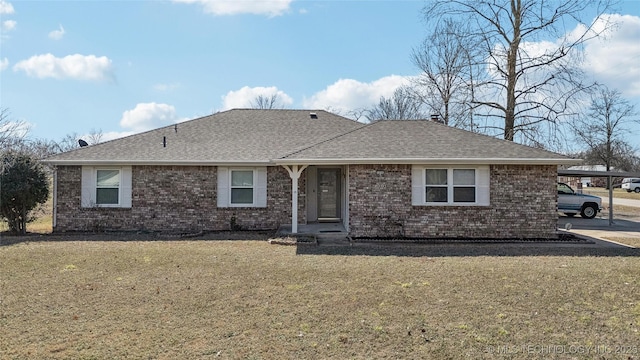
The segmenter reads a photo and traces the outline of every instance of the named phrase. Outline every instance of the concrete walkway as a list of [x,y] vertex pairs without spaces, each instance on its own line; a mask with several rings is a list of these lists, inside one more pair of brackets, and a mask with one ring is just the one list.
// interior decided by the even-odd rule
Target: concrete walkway
[[600,217],[592,219],[586,219],[579,217],[572,217],[560,216],[558,222],[558,229],[568,233],[611,243],[613,245],[619,244],[607,239],[612,238],[640,238],[640,222],[631,220],[614,219],[614,223],[610,226],[606,217]]

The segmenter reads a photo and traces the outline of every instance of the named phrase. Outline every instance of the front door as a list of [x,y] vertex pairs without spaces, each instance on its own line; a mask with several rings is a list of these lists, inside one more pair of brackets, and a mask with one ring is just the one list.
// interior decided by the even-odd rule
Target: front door
[[340,220],[341,208],[340,204],[341,194],[341,172],[339,168],[317,168],[317,185],[318,189],[317,191],[318,221],[336,221]]

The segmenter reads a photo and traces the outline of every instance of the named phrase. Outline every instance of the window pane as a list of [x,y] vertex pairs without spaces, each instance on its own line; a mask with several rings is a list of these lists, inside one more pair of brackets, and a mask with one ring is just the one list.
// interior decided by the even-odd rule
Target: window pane
[[447,169],[426,169],[426,185],[447,185]]
[[119,170],[97,170],[97,187],[119,187]]
[[475,169],[453,169],[453,185],[475,185]]
[[476,201],[475,196],[475,187],[456,187],[453,189],[454,201],[455,202],[474,202]]
[[118,204],[119,192],[119,188],[98,188],[96,195],[96,203],[100,205],[107,205],[111,204],[116,205]]
[[232,171],[232,186],[253,186],[253,171]]
[[253,189],[249,188],[235,188],[231,190],[231,204],[253,204]]
[[447,188],[445,187],[427,187],[426,190],[426,201],[429,202],[447,202]]

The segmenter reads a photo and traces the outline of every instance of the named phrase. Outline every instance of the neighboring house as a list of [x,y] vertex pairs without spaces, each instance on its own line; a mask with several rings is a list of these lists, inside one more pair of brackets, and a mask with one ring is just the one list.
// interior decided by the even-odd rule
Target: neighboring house
[[552,238],[556,236],[557,165],[575,164],[576,160],[550,152],[450,127],[431,121],[380,121],[370,124],[362,124],[324,111],[292,110],[242,110],[228,111],[56,155],[45,161],[55,166],[54,203],[54,232],[116,230],[192,232],[237,229],[275,229],[284,224],[290,224],[295,234],[298,225],[326,221],[340,222],[353,237],[490,238]]
[[[582,188],[591,187],[595,186],[602,187],[606,185],[606,178],[604,177],[599,178],[585,177],[565,177],[559,177],[559,181],[566,183],[573,187],[575,189],[581,190]],[[606,165],[579,165],[577,166],[571,166],[566,170],[593,171],[597,171],[606,172]]]

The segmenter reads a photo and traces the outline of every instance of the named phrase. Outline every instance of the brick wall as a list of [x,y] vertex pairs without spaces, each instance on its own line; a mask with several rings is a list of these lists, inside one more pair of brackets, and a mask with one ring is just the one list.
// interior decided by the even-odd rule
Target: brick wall
[[[501,165],[491,166],[490,207],[436,206],[411,206],[411,165],[352,165],[349,169],[349,189],[350,229],[353,236],[391,237],[396,236],[440,238],[555,238],[557,217],[556,208],[556,166],[523,166]],[[229,230],[233,219],[241,229],[275,229],[282,224],[289,224],[291,220],[291,179],[282,167],[268,167],[267,208],[217,208],[217,168],[204,166],[132,166],[132,208],[81,208],[81,166],[58,166],[57,171],[57,215],[56,232],[77,231],[130,230],[194,232],[205,230]],[[299,182],[299,223],[306,223],[304,175]]]
[[398,236],[432,238],[556,238],[557,212],[556,214],[556,185],[557,171],[555,166],[533,166],[495,165],[490,167],[490,206],[482,207],[442,206],[411,206],[411,165],[352,165],[349,169],[349,184],[350,228],[352,237],[391,237]]
[[[102,231],[106,230],[191,232],[215,230],[230,230],[233,219],[241,229],[276,229],[282,224],[291,223],[291,181],[287,172],[281,167],[268,167],[267,176],[267,208],[218,208],[216,191],[217,185],[217,168],[213,166],[132,166],[132,207],[127,209],[117,208],[81,208],[81,166],[58,166],[57,171],[57,218],[55,232],[77,231]],[[301,178],[299,189],[299,222],[306,221],[304,206],[305,186]]]

